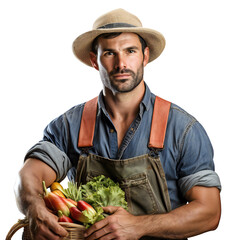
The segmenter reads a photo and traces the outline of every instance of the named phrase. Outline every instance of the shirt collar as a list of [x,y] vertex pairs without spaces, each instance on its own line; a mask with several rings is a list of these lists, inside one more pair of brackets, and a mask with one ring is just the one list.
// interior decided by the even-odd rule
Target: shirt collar
[[[150,107],[151,103],[151,92],[147,84],[144,81],[145,85],[145,93],[143,98],[140,104],[140,111],[139,113],[141,117],[144,111],[144,110],[148,111]],[[101,109],[105,115],[108,116],[108,114],[105,107],[104,99],[103,94],[103,90],[102,90],[99,95],[98,100],[98,114],[100,114]]]
[[145,84],[145,93],[141,103],[142,104],[144,105],[147,111],[149,110],[151,103],[151,92],[147,84],[144,82]]
[[102,90],[99,95],[98,100],[98,116],[100,114],[101,110],[102,110],[104,114],[108,116],[108,114],[105,107],[104,99],[103,94],[103,90]]

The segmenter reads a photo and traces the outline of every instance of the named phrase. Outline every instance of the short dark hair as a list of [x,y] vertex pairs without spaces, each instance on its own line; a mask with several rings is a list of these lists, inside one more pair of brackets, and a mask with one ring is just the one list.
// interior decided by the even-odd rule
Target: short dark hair
[[[105,39],[109,39],[114,38],[120,35],[123,32],[115,32],[111,33],[107,33],[101,34],[94,39],[92,43],[92,49],[91,49],[94,54],[97,54],[98,43],[98,39],[101,37],[103,37]],[[145,41],[141,36],[137,34],[137,35],[139,38],[142,48],[143,55],[144,55],[144,51],[147,46],[146,42]]]

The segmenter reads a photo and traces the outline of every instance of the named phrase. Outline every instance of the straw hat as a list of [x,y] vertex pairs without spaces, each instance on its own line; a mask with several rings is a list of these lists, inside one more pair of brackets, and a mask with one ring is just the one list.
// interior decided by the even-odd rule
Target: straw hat
[[165,40],[162,34],[157,31],[147,28],[143,28],[140,20],[134,15],[122,9],[116,9],[101,16],[94,22],[92,30],[85,33],[76,38],[73,44],[73,51],[77,58],[84,63],[92,67],[90,60],[89,53],[92,47],[92,43],[95,38],[101,34],[105,33],[118,32],[128,32],[135,33],[141,36],[146,42],[150,50],[150,57],[149,62],[150,62],[157,58],[162,52],[165,46]]

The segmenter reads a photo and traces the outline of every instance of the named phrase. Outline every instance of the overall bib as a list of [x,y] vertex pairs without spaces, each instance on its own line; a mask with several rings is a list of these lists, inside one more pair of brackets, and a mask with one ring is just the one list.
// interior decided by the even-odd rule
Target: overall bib
[[[97,97],[85,103],[79,133],[78,147],[82,149],[84,153],[80,156],[77,168],[76,178],[76,182],[81,183],[85,183],[90,180],[95,176],[104,175],[119,183],[120,187],[125,191],[128,204],[128,211],[134,215],[139,215],[163,213],[169,212],[171,209],[171,205],[164,171],[159,156],[155,153],[163,148],[163,147],[169,111],[171,103],[156,96],[152,119],[149,146],[152,150],[150,153],[144,155],[122,160],[110,159],[88,153],[88,148],[93,147],[93,141],[96,117],[97,109]],[[144,237],[140,239],[157,239],[159,238]]]

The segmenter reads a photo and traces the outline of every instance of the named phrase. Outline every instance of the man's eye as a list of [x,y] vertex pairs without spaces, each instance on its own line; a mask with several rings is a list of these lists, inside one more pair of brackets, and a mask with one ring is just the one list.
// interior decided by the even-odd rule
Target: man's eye
[[128,52],[130,53],[134,53],[137,52],[133,49],[129,49]]
[[105,52],[104,55],[106,56],[110,56],[114,55],[114,52]]

